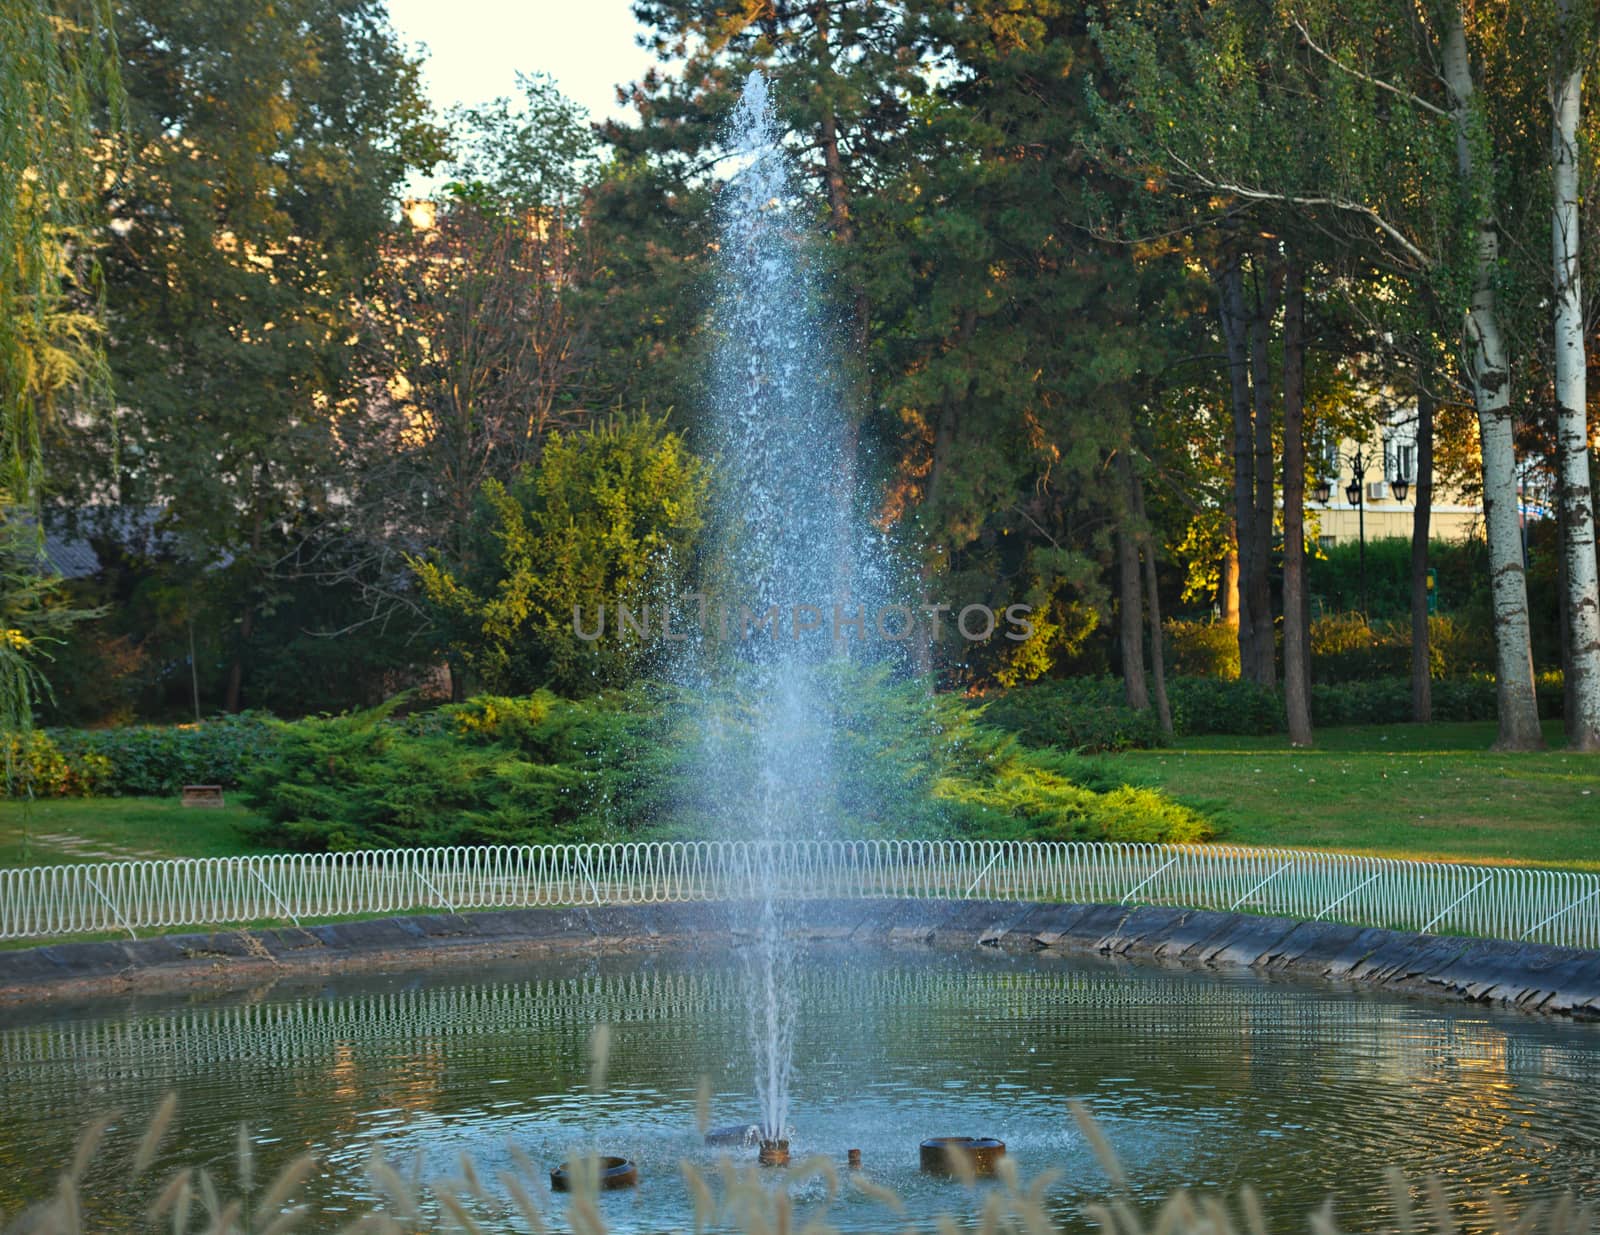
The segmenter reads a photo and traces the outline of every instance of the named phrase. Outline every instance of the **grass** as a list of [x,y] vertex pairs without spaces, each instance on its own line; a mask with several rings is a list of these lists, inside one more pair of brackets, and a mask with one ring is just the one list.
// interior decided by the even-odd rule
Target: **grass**
[[[1390,725],[1320,730],[1313,751],[1290,750],[1280,736],[1188,738],[1175,748],[1086,759],[1093,781],[1114,780],[1157,787],[1214,818],[1226,842],[1495,863],[1525,863],[1600,870],[1600,759],[1559,750],[1559,726],[1550,722],[1545,733],[1552,749],[1538,754],[1501,755],[1487,750],[1494,738],[1493,724]],[[183,808],[176,799],[106,798],[0,802],[0,867],[106,860],[103,856],[210,857],[256,852],[241,835],[252,814],[237,804],[218,809]]]
[[[240,829],[253,817],[245,807],[231,804],[220,808],[185,808],[176,798],[54,798],[30,802],[0,801],[0,867],[28,866],[103,861],[105,856],[208,857],[257,852],[244,841]],[[75,845],[58,838],[71,838]]]
[[[565,1224],[543,1189],[544,1169],[511,1141],[503,1149],[498,1192],[484,1188],[489,1162],[477,1165],[463,1152],[455,1178],[422,1180],[420,1171],[398,1172],[377,1152],[368,1162],[370,1185],[380,1200],[358,1213],[306,1203],[304,1194],[327,1178],[326,1167],[306,1152],[293,1158],[262,1186],[258,1146],[243,1122],[229,1163],[227,1149],[175,1174],[160,1152],[178,1118],[178,1097],[170,1093],[157,1108],[132,1153],[104,1154],[111,1117],[85,1130],[72,1161],[61,1160],[56,1182],[12,1229],[55,1235],[83,1235],[107,1229],[257,1234],[337,1228],[344,1235],[505,1230],[545,1231],[557,1225],[607,1235],[610,1207],[599,1204],[599,1159],[575,1158]],[[1261,1198],[1248,1184],[1231,1197],[1177,1191],[1161,1202],[1146,1200],[1129,1187],[1126,1169],[1085,1103],[1075,1099],[1069,1105],[1081,1140],[1098,1160],[1103,1190],[1080,1199],[1078,1221],[1063,1225],[1044,1195],[1053,1170],[1026,1181],[1011,1158],[1000,1158],[992,1185],[976,1195],[977,1175],[967,1158],[953,1155],[952,1206],[958,1210],[982,1205],[972,1230],[981,1235],[1022,1231],[1051,1235],[1088,1226],[1117,1235],[1240,1235],[1268,1230]],[[678,1163],[694,1201],[672,1226],[701,1229],[710,1221],[743,1235],[793,1229],[831,1231],[828,1217],[840,1191],[858,1191],[876,1205],[881,1229],[907,1228],[906,1205],[892,1190],[819,1154],[782,1168],[762,1168],[724,1156],[713,1169],[686,1159]],[[1594,1235],[1593,1209],[1568,1194],[1552,1202],[1487,1195],[1468,1212],[1438,1176],[1422,1181],[1419,1201],[1399,1167],[1390,1166],[1382,1183],[1357,1201],[1387,1213],[1386,1229],[1456,1231],[1465,1224],[1488,1235]],[[604,1101],[609,1032],[593,1035],[590,1083]],[[1302,1225],[1314,1232],[1333,1231],[1332,1197]],[[964,1226],[950,1213],[917,1225],[952,1231]],[[710,1107],[702,1100],[695,1127],[703,1135],[708,1128]],[[797,1216],[794,1204],[803,1198],[817,1212]]]
[[1099,757],[1097,771],[1158,789],[1212,816],[1226,842],[1488,863],[1523,863],[1600,871],[1600,758],[1561,751],[1560,724],[1549,722],[1545,734],[1550,750],[1534,754],[1501,754],[1488,751],[1496,733],[1492,723],[1367,726],[1319,731],[1315,750],[1289,750],[1282,736],[1184,738],[1176,748]]

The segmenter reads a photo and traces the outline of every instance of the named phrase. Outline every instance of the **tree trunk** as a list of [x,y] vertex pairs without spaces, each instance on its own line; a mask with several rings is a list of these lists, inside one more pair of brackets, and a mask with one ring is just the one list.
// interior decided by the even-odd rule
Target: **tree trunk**
[[1143,545],[1143,565],[1151,643],[1151,668],[1154,697],[1160,729],[1165,738],[1171,739],[1174,732],[1172,715],[1165,681],[1163,629],[1158,590],[1155,543],[1146,514],[1142,482],[1136,470],[1132,468],[1134,509]]
[[847,253],[854,245],[856,235],[851,211],[847,178],[840,149],[837,115],[833,96],[835,79],[830,40],[831,9],[828,0],[824,0],[816,6],[816,41],[819,77],[824,95],[820,127],[820,140],[832,232],[835,242],[848,251],[839,268],[851,272],[853,311],[851,338],[855,389],[845,411],[841,450],[844,476],[840,479],[848,502],[856,499],[859,445],[859,419],[867,397],[862,369],[867,357],[870,304],[864,284],[856,276],[858,268]]
[[[1572,661],[1571,598],[1568,584],[1567,565],[1564,552],[1557,552],[1557,577],[1558,619],[1560,662],[1564,685],[1562,718],[1563,732],[1570,736],[1578,730],[1576,693],[1567,686],[1575,677]],[[1558,529],[1558,544],[1565,545],[1565,526],[1567,515],[1560,491],[1561,487],[1558,473],[1556,506]]]
[[255,607],[252,603],[246,607],[241,617],[239,628],[239,641],[229,669],[224,698],[224,710],[234,714],[240,710],[242,701],[242,680],[245,658],[245,649],[252,635],[255,621]]
[[1238,578],[1238,636],[1241,676],[1253,680],[1258,667],[1255,643],[1257,627],[1252,610],[1254,595],[1253,580],[1257,572],[1254,556],[1257,540],[1254,532],[1253,427],[1242,288],[1242,273],[1237,259],[1231,259],[1218,274],[1220,297],[1220,319],[1227,350],[1233,423],[1233,499]]
[[1304,508],[1305,461],[1303,423],[1304,367],[1304,299],[1303,272],[1295,259],[1291,258],[1286,273],[1284,308],[1284,382],[1283,509],[1284,541],[1283,594],[1284,697],[1289,740],[1293,746],[1309,746],[1313,743],[1305,588]]
[[1239,562],[1235,527],[1230,519],[1228,530],[1229,539],[1234,546],[1223,559],[1218,600],[1222,624],[1236,628],[1240,626],[1240,605]]
[[1132,531],[1125,528],[1118,530],[1117,539],[1119,566],[1119,634],[1126,703],[1136,711],[1146,710],[1150,704],[1146,682],[1143,647],[1143,613],[1138,546]]
[[1276,631],[1273,619],[1270,567],[1274,509],[1273,426],[1269,338],[1272,318],[1275,313],[1281,269],[1270,275],[1263,290],[1259,270],[1255,276],[1254,313],[1250,324],[1251,382],[1253,401],[1253,466],[1252,560],[1256,571],[1248,582],[1248,611],[1255,628],[1252,640],[1256,661],[1252,680],[1270,686],[1276,683]]
[[1497,317],[1495,278],[1499,257],[1494,202],[1487,198],[1489,175],[1476,169],[1474,146],[1485,138],[1474,97],[1474,87],[1461,10],[1452,7],[1440,50],[1457,133],[1458,168],[1463,192],[1476,208],[1475,268],[1465,334],[1466,367],[1478,415],[1497,667],[1498,750],[1530,750],[1542,747],[1535,692],[1526,583],[1518,518],[1514,429],[1510,406],[1510,372]]
[[1143,621],[1138,534],[1134,524],[1134,473],[1128,449],[1118,451],[1118,469],[1122,477],[1126,516],[1119,526],[1116,535],[1118,559],[1119,591],[1119,635],[1126,702],[1134,711],[1148,710],[1150,703],[1146,682],[1143,646]]
[[[942,402],[933,443],[928,482],[924,494],[923,506],[930,514],[937,515],[937,505],[941,496],[957,429],[957,410],[954,397],[947,393]],[[925,636],[913,640],[915,672],[925,677],[933,674],[936,668],[936,639],[938,622],[931,618]],[[933,582],[938,576],[940,564],[948,566],[949,546],[941,539],[938,545],[929,545],[930,550],[941,547],[945,550],[936,561],[932,556],[925,558],[921,570],[923,604],[936,603],[932,593]]]
[[1416,381],[1417,411],[1417,444],[1410,577],[1411,629],[1411,691],[1413,720],[1418,723],[1431,723],[1431,654],[1429,642],[1429,605],[1428,574],[1432,500],[1435,406],[1431,352],[1433,337],[1431,326],[1424,330],[1419,340]]
[[[253,633],[256,617],[256,599],[252,598],[245,606],[240,621],[238,642],[230,668],[225,690],[224,710],[230,713],[239,712],[242,701],[242,681],[246,652]],[[250,542],[251,568],[255,569],[260,560],[263,526],[263,518],[258,501],[253,509]]]
[[[1565,687],[1570,721],[1567,733],[1569,749],[1587,752],[1600,751],[1600,575],[1597,571],[1594,510],[1589,471],[1584,317],[1581,288],[1578,147],[1584,65],[1582,57],[1569,48],[1563,58],[1568,62],[1551,82],[1553,191],[1552,244],[1554,272],[1554,342],[1558,464],[1562,510],[1562,565],[1565,577],[1567,651]],[[1560,0],[1561,28],[1570,35],[1569,0]]]

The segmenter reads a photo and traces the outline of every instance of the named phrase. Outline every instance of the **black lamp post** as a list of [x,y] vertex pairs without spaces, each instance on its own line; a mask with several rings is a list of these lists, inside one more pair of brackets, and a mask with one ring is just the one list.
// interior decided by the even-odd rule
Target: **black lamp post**
[[[1365,618],[1367,611],[1367,585],[1365,559],[1365,536],[1364,515],[1366,474],[1373,460],[1359,447],[1351,456],[1335,456],[1335,468],[1341,460],[1351,467],[1352,477],[1345,489],[1346,501],[1358,511],[1358,526],[1361,610]],[[1397,474],[1388,481],[1394,501],[1404,503],[1408,498],[1410,481],[1405,477]],[[1326,505],[1332,496],[1332,481],[1326,477],[1319,479],[1312,494],[1318,503]]]
[[[1352,470],[1352,479],[1345,489],[1345,495],[1349,504],[1357,509],[1359,546],[1361,611],[1364,617],[1367,611],[1367,589],[1365,559],[1364,490],[1365,475],[1371,461],[1363,450],[1357,449],[1352,456],[1335,456],[1335,469],[1340,461],[1348,463]],[[1313,495],[1318,504],[1327,505],[1332,495],[1332,479],[1323,476],[1313,489]],[[1396,496],[1403,501],[1404,484],[1400,481]]]
[[1368,612],[1367,580],[1365,560],[1364,503],[1364,483],[1369,461],[1364,452],[1358,448],[1349,462],[1352,469],[1352,480],[1346,491],[1346,496],[1358,510],[1359,564],[1361,611],[1364,620]]

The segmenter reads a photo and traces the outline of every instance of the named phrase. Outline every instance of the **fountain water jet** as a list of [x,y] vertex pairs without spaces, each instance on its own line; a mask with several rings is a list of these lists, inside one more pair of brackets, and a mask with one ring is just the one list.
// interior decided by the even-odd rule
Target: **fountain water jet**
[[782,842],[828,835],[833,798],[835,736],[827,721],[836,684],[827,667],[840,649],[839,614],[862,612],[883,571],[883,557],[853,517],[852,466],[835,337],[807,251],[808,207],[798,195],[764,77],[753,72],[729,125],[728,138],[738,169],[720,195],[710,424],[717,476],[704,574],[724,639],[702,642],[685,654],[710,704],[703,762],[724,836],[763,842],[751,848],[750,901],[736,924],[753,940],[745,951],[750,1038],[754,1059],[760,1135],[774,1161],[787,1137],[795,1014],[788,910],[771,855]]

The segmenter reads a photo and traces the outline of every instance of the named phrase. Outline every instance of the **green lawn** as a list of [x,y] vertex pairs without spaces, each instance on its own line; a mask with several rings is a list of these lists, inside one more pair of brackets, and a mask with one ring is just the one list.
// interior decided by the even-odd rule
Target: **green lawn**
[[1495,736],[1493,724],[1390,725],[1319,731],[1315,750],[1289,750],[1282,735],[1263,738],[1190,738],[1174,749],[1132,752],[1094,760],[1106,773],[1167,790],[1173,797],[1213,814],[1225,841],[1491,863],[1520,862],[1600,870],[1600,757],[1567,754],[1560,748],[1560,725],[1552,722],[1545,729],[1551,750],[1534,755],[1502,755],[1487,751]]
[[[1188,738],[1177,748],[1089,758],[1096,780],[1117,779],[1158,787],[1214,817],[1224,841],[1482,862],[1522,862],[1600,870],[1600,758],[1565,754],[1559,747],[1559,725],[1546,728],[1551,751],[1514,756],[1489,753],[1495,732],[1490,724],[1372,726],[1321,731],[1314,751],[1290,751],[1282,738]],[[251,815],[239,805],[214,810],[184,808],[174,799],[110,798],[0,803],[0,867],[90,861],[136,856],[217,856],[253,852],[239,832]]]
[[240,827],[252,817],[244,807],[232,804],[219,808],[184,808],[177,799],[131,798],[53,799],[30,802],[0,801],[0,867],[100,861],[128,857],[210,857],[255,852],[240,835]]

